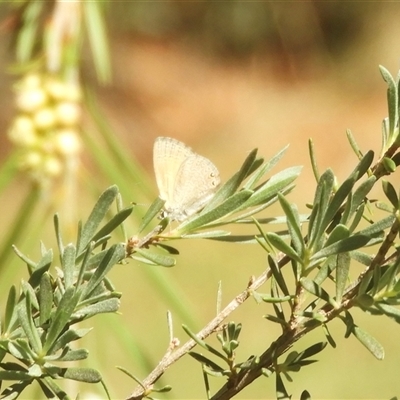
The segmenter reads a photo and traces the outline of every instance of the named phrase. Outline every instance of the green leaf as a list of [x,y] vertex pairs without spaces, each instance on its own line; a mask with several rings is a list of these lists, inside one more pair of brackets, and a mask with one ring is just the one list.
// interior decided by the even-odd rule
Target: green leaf
[[397,210],[399,206],[399,200],[396,191],[393,186],[389,181],[383,180],[382,183],[382,187],[385,194],[388,199],[394,208]]
[[71,361],[75,361],[87,359],[89,354],[89,351],[85,349],[79,349],[73,350],[69,349],[67,352],[57,359],[57,361],[65,361],[63,362]]
[[97,241],[102,238],[109,235],[111,233],[118,227],[122,224],[123,221],[130,216],[133,210],[133,206],[130,206],[123,209],[113,216],[97,233],[93,236],[92,241]]
[[351,259],[349,253],[342,253],[337,256],[336,279],[336,302],[340,305],[342,298],[346,285],[347,287]]
[[71,243],[64,248],[64,250],[62,256],[62,267],[64,274],[64,282],[65,288],[69,288],[69,287],[73,286],[74,281],[75,263],[76,254],[76,250],[75,246]]
[[362,182],[358,188],[354,191],[352,208],[350,214],[351,216],[365,199],[367,195],[371,190],[376,182],[377,179],[375,175],[371,175],[366,181]]
[[383,78],[388,85],[387,93],[387,97],[389,120],[389,132],[391,139],[395,130],[398,119],[398,106],[397,87],[396,83],[393,78],[389,71],[382,66],[379,66],[380,71]]
[[383,312],[384,314],[393,319],[398,323],[400,323],[400,311],[398,308],[382,303],[379,302],[375,303],[377,308]]
[[36,354],[41,354],[42,346],[39,334],[36,328],[33,320],[31,306],[31,296],[29,291],[26,294],[25,302],[20,303],[21,305],[17,310],[20,323],[24,331],[29,342]]
[[307,390],[305,390],[301,393],[300,400],[312,400],[312,398],[310,394]]
[[243,210],[252,207],[262,204],[274,198],[279,192],[284,190],[291,183],[298,177],[301,171],[302,167],[298,167],[294,167],[288,168],[274,175],[266,182],[259,187],[254,190],[254,192],[249,199],[240,206],[237,211]]
[[352,332],[357,339],[379,360],[382,360],[384,357],[384,349],[380,343],[372,336],[368,333],[357,326],[355,325]]
[[79,300],[79,295],[75,291],[75,287],[69,287],[65,292],[62,297],[60,302],[54,314],[51,319],[50,324],[47,335],[45,340],[44,349],[46,353],[51,350],[52,347],[60,334],[67,325],[74,310]]
[[73,367],[69,368],[63,368],[62,371],[64,371],[60,374],[63,378],[82,382],[91,383],[97,383],[101,381],[102,377],[98,371],[90,368],[76,368]]
[[120,300],[117,298],[111,298],[102,301],[96,302],[96,303],[83,308],[78,310],[73,314],[73,318],[79,320],[83,319],[87,319],[91,317],[100,313],[110,313],[118,311],[120,304]]
[[182,326],[183,330],[187,333],[189,337],[194,340],[197,344],[213,354],[222,359],[227,362],[227,360],[226,356],[221,353],[217,350],[212,347],[213,346],[208,345],[205,341],[201,339],[194,333],[185,325],[183,324]]
[[370,149],[362,158],[359,163],[353,171],[350,176],[350,177],[354,177],[357,181],[358,180],[367,172],[371,165],[373,161],[374,156],[374,152]]
[[203,213],[193,219],[191,218],[185,221],[180,225],[176,229],[177,235],[182,236],[201,227],[206,225],[211,222],[218,220],[227,215],[237,211],[237,210],[251,195],[253,191],[243,190],[234,194],[222,203],[206,213]]
[[14,316],[15,316],[16,306],[16,289],[14,285],[12,285],[9,291],[8,297],[7,299],[5,315],[3,331],[2,334],[5,333],[9,333],[12,328],[11,321],[12,321]]
[[293,246],[298,254],[303,258],[305,245],[301,231],[299,214],[297,209],[292,205],[290,205],[286,198],[278,193],[278,197],[282,208],[287,218],[287,223]]
[[83,15],[85,22],[88,36],[93,56],[94,63],[99,80],[103,83],[109,83],[111,76],[111,71],[109,50],[108,43],[108,38],[106,30],[106,26],[101,8],[104,4],[97,2],[90,2],[82,2],[83,11]]
[[384,218],[370,225],[366,228],[356,233],[356,235],[361,235],[372,236],[381,233],[386,229],[390,227],[394,222],[396,218],[393,214],[389,216]]
[[203,210],[201,214],[205,214],[209,211],[213,209],[218,205],[233,195],[240,186],[243,181],[249,174],[256,159],[257,149],[254,149],[249,153],[239,171],[232,176],[228,181],[219,188],[215,195],[206,206]]
[[[93,237],[98,227],[105,216],[116,197],[119,192],[117,186],[114,185],[105,190],[100,196],[86,222],[83,226],[81,232],[77,245],[77,254],[80,254],[93,239]],[[86,3],[84,4],[90,4],[90,2]]]
[[50,267],[53,260],[53,253],[52,249],[49,249],[42,257],[40,261],[38,263],[35,270],[32,273],[28,281],[29,284],[34,288],[35,288],[39,285],[41,278],[42,275],[49,270]]
[[322,231],[321,225],[324,214],[325,215],[331,193],[332,193],[335,180],[332,170],[328,169],[321,176],[318,182],[314,198],[313,206],[308,226],[309,247],[313,248],[316,241],[321,237],[318,232]]
[[285,280],[279,267],[274,259],[269,255],[268,256],[268,264],[270,268],[274,278],[279,287],[282,291],[285,296],[289,296],[290,298],[290,294],[286,284]]
[[320,180],[320,176],[316,159],[314,142],[313,142],[311,138],[308,141],[308,146],[311,163],[312,168],[314,176],[317,182]]
[[157,197],[151,205],[149,209],[147,211],[142,219],[142,221],[138,231],[138,233],[141,233],[157,215],[160,215],[160,213],[165,203],[165,200],[163,200],[159,197]]
[[346,198],[352,189],[356,181],[355,177],[351,177],[344,181],[342,185],[338,189],[329,203],[319,229],[319,236],[323,233],[336,214],[339,210],[343,202]]
[[[148,263],[152,265],[157,265],[165,267],[172,267],[176,264],[176,260],[172,257],[171,257],[157,253],[153,251],[145,249],[136,249],[135,252],[130,257],[142,262]],[[137,257],[136,255],[137,254],[141,257]]]
[[291,396],[289,396],[284,385],[281,377],[279,373],[276,373],[276,396],[277,400],[290,400],[291,398]]
[[40,317],[39,315],[40,325],[42,325],[49,320],[53,304],[53,290],[50,276],[46,271],[42,276],[40,283],[39,290],[39,301]]
[[87,285],[82,294],[82,300],[86,299],[98,286],[102,281],[111,268],[119,262],[125,257],[125,248],[124,244],[115,244],[108,249],[95,271],[91,277]]
[[81,339],[83,337],[93,329],[91,328],[87,328],[89,329],[69,329],[60,336],[56,341],[52,348],[52,354],[56,353],[59,349],[63,348],[68,344],[73,341]]
[[302,277],[300,281],[301,284],[304,289],[315,296],[322,299],[323,300],[330,304],[334,307],[337,308],[338,306],[337,302],[319,285],[314,281],[308,278],[304,277]]
[[338,224],[332,231],[329,236],[326,242],[325,243],[324,247],[328,247],[328,246],[341,240],[346,239],[350,236],[350,233],[347,227],[341,224]]
[[341,240],[330,245],[315,253],[310,259],[311,261],[310,266],[316,265],[323,259],[332,255],[351,251],[362,247],[366,245],[370,240],[369,236],[363,235],[355,235],[348,238]]
[[263,165],[259,169],[245,184],[243,187],[245,189],[254,189],[254,187],[260,179],[274,167],[283,156],[287,149],[288,149],[289,145],[287,145]]
[[300,257],[293,248],[286,243],[280,236],[273,232],[268,232],[265,234],[268,239],[268,240],[274,247],[288,256],[293,259],[302,264],[302,260]]
[[207,366],[215,371],[219,372],[223,372],[225,369],[221,367],[217,364],[203,355],[199,353],[191,351],[189,351],[188,354],[195,359],[201,363]]
[[383,157],[382,162],[382,164],[384,168],[387,173],[392,173],[396,171],[396,166],[395,162],[391,159],[387,157]]

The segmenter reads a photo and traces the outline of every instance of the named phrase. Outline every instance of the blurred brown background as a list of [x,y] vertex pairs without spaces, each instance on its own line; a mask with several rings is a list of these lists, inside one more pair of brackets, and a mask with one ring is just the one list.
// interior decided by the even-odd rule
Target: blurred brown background
[[[346,139],[345,130],[351,128],[362,150],[380,150],[381,121],[386,115],[386,85],[380,75],[377,65],[382,64],[395,76],[399,67],[400,45],[400,4],[384,2],[115,2],[109,4],[108,17],[114,76],[112,86],[97,88],[102,105],[116,132],[152,176],[151,150],[155,137],[166,135],[182,140],[215,163],[225,179],[238,169],[246,154],[255,147],[267,158],[289,143],[290,148],[278,168],[304,164],[304,170],[290,199],[304,212],[304,203],[312,201],[314,182],[309,164],[307,139],[314,138],[321,170],[331,166],[340,180],[345,178],[354,166],[356,158]],[[339,345],[337,350],[329,348],[318,356],[319,362],[294,376],[295,382],[286,386],[296,399],[306,387],[315,398],[387,398],[400,392],[397,376],[400,346],[397,340],[399,329],[395,323],[384,319],[372,319],[356,313],[362,326],[380,340],[387,350],[386,360],[378,363],[354,338],[343,341],[344,327],[337,322],[331,326]],[[225,303],[243,289],[250,275],[260,273],[265,267],[265,253],[260,249],[245,247],[237,249],[225,244],[195,241],[179,244],[180,255],[177,267],[161,274],[173,275],[180,285],[182,301],[190,303],[199,320],[205,322],[214,316],[214,302],[218,279],[223,279]],[[133,330],[143,332],[142,345],[158,359],[165,349],[167,338],[165,316],[168,304],[159,300],[149,284],[140,281],[140,267],[129,265],[112,272],[118,290],[125,293],[121,311]],[[247,304],[232,318],[244,321],[243,341],[247,340],[251,352],[262,351],[266,346],[260,339],[260,331],[264,331],[267,344],[279,331],[261,319],[266,309]],[[185,394],[194,390],[199,398],[204,398],[199,367],[187,359],[166,375],[166,381],[176,379],[174,398],[186,398]],[[7,51],[7,42],[5,37],[1,39],[0,128],[4,132],[12,116],[10,77],[3,72],[11,59]],[[237,398],[269,398],[273,396],[274,381],[261,380],[251,389]],[[85,84],[97,84],[89,54],[84,73]],[[299,349],[324,339],[322,332],[315,332],[299,344]],[[131,368],[119,352],[109,350],[115,364]],[[2,158],[9,151],[4,135],[0,144]],[[124,379],[122,393],[129,393],[132,384]],[[177,336],[185,340],[179,326],[182,321],[176,321]],[[140,182],[132,182],[132,201]],[[246,327],[246,319],[259,322]],[[232,259],[226,261],[226,254],[232,254]],[[244,358],[250,354],[244,351],[240,355]]]

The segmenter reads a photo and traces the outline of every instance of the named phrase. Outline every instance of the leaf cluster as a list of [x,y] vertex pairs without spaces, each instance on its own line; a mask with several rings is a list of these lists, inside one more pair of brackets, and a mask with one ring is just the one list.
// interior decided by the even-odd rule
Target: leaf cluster
[[[54,219],[59,253],[59,267],[55,267],[55,273],[50,269],[54,263],[54,255],[52,250],[41,246],[41,260],[34,262],[15,248],[17,255],[26,263],[29,273],[29,281],[23,281],[19,293],[15,287],[11,287],[1,328],[0,345],[0,381],[18,381],[4,389],[0,398],[14,399],[30,384],[34,381],[38,382],[46,398],[69,398],[65,392],[55,383],[55,379],[63,378],[92,383],[101,381],[101,375],[97,370],[90,368],[64,366],[71,362],[87,359],[89,350],[74,347],[73,343],[87,335],[91,329],[80,329],[76,324],[102,313],[117,312],[120,302],[120,295],[106,276],[112,267],[125,258],[125,244],[115,244],[106,249],[105,245],[112,231],[131,213],[132,207],[121,210],[100,228],[101,223],[118,194],[118,190],[115,186],[109,188],[102,194],[85,224],[79,224],[77,243],[64,245],[61,236],[58,215]],[[7,361],[6,356],[12,360]]]

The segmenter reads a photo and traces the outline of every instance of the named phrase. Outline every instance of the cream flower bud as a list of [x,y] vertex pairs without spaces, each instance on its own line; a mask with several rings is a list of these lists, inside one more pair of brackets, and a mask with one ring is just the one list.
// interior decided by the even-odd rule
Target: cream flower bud
[[43,162],[43,159],[42,154],[36,151],[32,151],[28,153],[27,153],[21,161],[21,166],[22,168],[31,170],[33,169],[37,169],[42,162]]
[[31,146],[35,144],[37,140],[37,136],[32,119],[30,117],[21,115],[16,118],[15,119],[11,127],[8,132],[8,136],[11,141],[16,144],[22,146]]
[[77,103],[64,101],[66,102],[61,102],[55,106],[55,110],[57,117],[58,122],[63,125],[69,126],[77,124],[79,122],[81,114],[81,108]]
[[57,151],[61,154],[66,156],[78,154],[81,149],[81,142],[78,134],[76,130],[72,129],[63,129],[58,132],[55,138],[55,147]]
[[39,109],[37,112],[34,113],[33,118],[34,123],[37,129],[51,129],[49,128],[55,127],[54,126],[56,122],[56,115],[53,109],[49,107]]
[[19,109],[24,112],[32,112],[42,107],[46,104],[47,100],[47,95],[45,91],[39,88],[35,89],[24,90],[17,94],[16,99],[16,104]]
[[81,97],[81,92],[79,87],[77,84],[64,82],[58,79],[54,78],[48,78],[46,82],[45,87],[50,96],[55,100],[59,101],[64,100],[75,102],[80,101],[82,96]]
[[62,171],[63,167],[61,161],[56,157],[48,157],[44,160],[43,171],[46,175],[54,177],[59,176]]

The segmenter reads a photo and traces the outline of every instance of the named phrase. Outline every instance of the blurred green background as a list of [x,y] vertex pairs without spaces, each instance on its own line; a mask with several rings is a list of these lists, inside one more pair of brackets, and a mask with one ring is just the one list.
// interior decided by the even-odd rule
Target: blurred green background
[[[290,149],[275,171],[294,165],[305,165],[304,170],[290,199],[306,212],[305,203],[312,201],[315,184],[309,164],[307,142],[309,137],[314,138],[321,171],[330,166],[341,180],[349,174],[356,162],[345,136],[346,127],[351,129],[363,150],[379,150],[381,121],[386,115],[386,87],[377,69],[381,63],[395,75],[399,67],[400,43],[400,4],[381,2],[132,2],[109,2],[106,12],[113,76],[110,85],[98,85],[88,44],[82,55],[82,83],[95,90],[101,114],[110,124],[113,140],[128,152],[141,178],[132,179],[131,171],[119,172],[117,182],[123,192],[125,203],[137,202],[136,213],[128,227],[128,234],[134,234],[140,217],[157,194],[152,168],[152,146],[156,136],[171,136],[183,141],[218,165],[223,180],[231,176],[251,149],[258,147],[259,153],[268,158],[290,142]],[[101,370],[113,398],[125,398],[136,385],[114,367],[119,364],[143,379],[163,355],[168,345],[166,311],[171,310],[177,337],[183,342],[187,339],[180,326],[184,322],[196,331],[215,316],[217,283],[222,280],[223,306],[245,288],[250,276],[260,274],[266,267],[266,254],[256,245],[232,245],[209,241],[192,240],[175,243],[180,252],[176,267],[167,269],[145,266],[133,261],[113,269],[111,279],[122,294],[121,315],[106,315],[86,324],[96,326],[84,343],[91,353],[88,364]],[[328,348],[318,355],[319,362],[300,371],[286,387],[295,399],[306,388],[314,398],[388,398],[400,393],[398,374],[400,359],[399,327],[392,321],[355,312],[356,323],[376,337],[386,347],[385,361],[377,361],[353,338],[343,341],[344,327],[336,320],[329,326],[338,344],[338,349]],[[100,168],[93,143],[101,145],[106,155],[108,148],[87,111],[85,124],[92,141],[86,140],[74,211],[81,219],[86,217],[99,193],[115,181]],[[6,23],[10,11],[3,2],[1,11],[4,34],[0,35],[0,129],[0,159],[4,164],[13,150],[5,136],[14,114],[12,87],[14,76],[8,72],[13,59],[10,35]],[[279,329],[261,317],[270,311],[263,305],[255,305],[251,299],[230,317],[244,325],[238,357],[243,359],[263,351],[279,333]],[[164,375],[163,382],[173,386],[169,399],[205,399],[200,366],[189,357],[184,357]],[[15,244],[33,259],[38,259],[40,239],[49,247],[56,245],[52,229],[52,212],[65,207],[60,199],[50,206],[49,198],[41,198],[35,212],[41,213],[41,224],[35,230],[27,229],[23,221],[18,228],[21,240]],[[6,236],[26,195],[31,189],[29,181],[20,173],[0,193],[2,235]],[[26,276],[25,268],[11,253],[1,267],[2,311],[8,287]],[[238,395],[238,399],[274,399],[274,378],[259,380]],[[300,350],[317,341],[326,340],[319,329],[295,345]],[[100,387],[71,385],[72,390],[84,391],[81,398],[89,398],[89,392],[104,398]],[[185,318],[176,310],[177,304],[183,305],[187,314]],[[279,207],[273,207],[267,215],[281,215]],[[33,390],[23,398],[33,398],[37,393]],[[213,388],[217,389],[222,383],[212,380]]]

